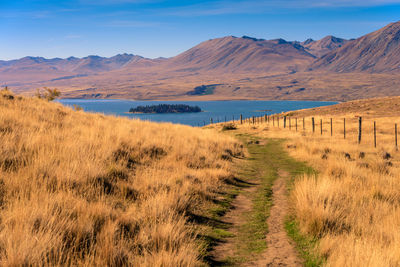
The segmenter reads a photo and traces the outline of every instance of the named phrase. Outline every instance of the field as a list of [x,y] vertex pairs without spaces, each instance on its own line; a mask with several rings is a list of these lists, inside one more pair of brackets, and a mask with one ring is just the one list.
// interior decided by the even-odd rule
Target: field
[[58,104],[39,99],[18,97],[3,89],[0,95],[0,186],[1,193],[0,248],[0,261],[2,266],[59,266],[63,265],[84,266],[195,266],[203,264],[204,244],[196,237],[200,228],[192,218],[207,212],[207,207],[212,206],[218,192],[232,175],[230,158],[243,154],[241,145],[233,138],[209,130],[169,124],[160,124],[75,111]]
[[[326,107],[280,114],[280,125],[277,127],[277,120],[253,124],[236,122],[237,131],[264,138],[282,138],[286,140],[285,147],[291,156],[301,161],[305,161],[316,170],[318,174],[307,174],[295,177],[289,182],[290,192],[291,213],[299,230],[300,234],[319,241],[308,251],[323,258],[325,266],[400,266],[399,248],[400,236],[398,229],[400,225],[400,171],[399,164],[400,156],[395,146],[395,123],[400,123],[400,118],[396,108],[400,103],[399,97],[357,101]],[[358,115],[363,117],[363,133],[361,143],[358,145]],[[374,147],[373,126],[375,120],[377,127],[377,148]],[[346,118],[346,140],[343,134],[343,118]],[[284,130],[282,115],[287,115],[287,125]],[[313,116],[316,124],[313,134],[311,122]],[[330,132],[330,118],[333,122],[333,136]],[[321,119],[323,123],[323,131],[321,136],[320,125]],[[298,117],[298,126],[296,132],[295,123]],[[289,129],[289,117],[291,122],[291,129]],[[302,124],[304,115],[305,129]]]
[[[268,216],[277,218],[272,207],[275,199],[274,181],[287,181],[289,213],[285,222],[289,236],[295,240],[304,264],[311,266],[322,264],[328,266],[400,266],[399,246],[400,208],[400,156],[395,145],[394,127],[400,120],[396,110],[400,103],[400,97],[353,101],[332,106],[279,114],[279,128],[276,116],[268,121],[257,119],[255,123],[234,121],[234,128],[222,123],[201,128],[120,118],[77,111],[42,99],[21,97],[4,90],[0,94],[0,202],[2,210],[0,214],[0,262],[4,266],[30,265],[53,266],[69,265],[88,266],[199,266],[216,263],[237,264],[265,262],[269,250],[265,245],[265,235],[272,226],[267,223]],[[363,117],[361,144],[358,143],[358,115]],[[374,144],[373,126],[376,122],[376,148]],[[221,217],[227,213],[231,226]],[[311,122],[313,117],[316,125],[313,133]],[[343,124],[345,118],[346,134],[344,139]],[[282,116],[287,116],[285,129]],[[242,209],[229,209],[237,204]],[[286,196],[283,190],[279,197]]]

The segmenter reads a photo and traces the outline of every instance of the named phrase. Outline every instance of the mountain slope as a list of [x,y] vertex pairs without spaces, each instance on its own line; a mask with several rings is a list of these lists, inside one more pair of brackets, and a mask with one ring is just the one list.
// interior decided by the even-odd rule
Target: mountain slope
[[376,31],[349,42],[343,46],[323,56],[311,65],[312,69],[335,71],[336,72],[359,72],[378,73],[396,71],[400,71],[400,22],[396,22]]
[[59,58],[47,59],[40,57],[26,57],[16,60],[4,61],[0,61],[0,83],[18,82],[28,82],[43,81],[62,78],[63,77],[70,77],[81,76],[120,69],[125,66],[129,66],[132,67],[140,65],[144,62],[148,62],[152,60],[130,54],[120,54],[109,58],[97,56],[90,56],[82,58],[71,57],[64,59]]
[[270,40],[257,39],[245,36],[240,38],[229,36],[227,37],[214,39],[204,42],[169,60],[167,64],[170,68],[180,71],[190,70],[188,71],[250,72],[286,72],[300,69],[302,65],[306,65],[312,61],[314,56],[309,53],[299,44],[292,42],[288,42],[282,39]]
[[314,55],[317,57],[320,57],[332,51],[333,51],[342,46],[348,42],[348,40],[336,37],[330,35],[328,36],[327,36],[322,39],[315,41],[311,39],[309,39],[301,43],[300,43],[305,49],[305,50]]
[[[270,99],[343,100],[390,95],[399,95],[400,78],[396,70],[400,70],[400,48],[399,39],[400,23],[393,23],[377,31],[355,40],[346,40],[330,36],[317,41],[309,39],[303,42],[289,42],[282,39],[270,40],[258,39],[244,36],[240,38],[231,36],[206,41],[174,57],[151,59],[126,54],[108,58],[90,56],[85,58],[49,59],[28,57],[11,61],[0,61],[0,86],[10,86],[15,92],[30,94],[40,87],[55,87],[61,90],[64,97],[83,98],[124,98],[150,100],[171,99],[199,99],[205,100],[248,99]],[[213,88],[208,93],[194,94],[197,88]],[[318,58],[316,57],[328,50],[334,50]]]

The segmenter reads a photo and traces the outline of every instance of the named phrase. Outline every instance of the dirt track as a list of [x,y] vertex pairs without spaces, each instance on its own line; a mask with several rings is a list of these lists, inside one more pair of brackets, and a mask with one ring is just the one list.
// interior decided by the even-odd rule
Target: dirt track
[[284,223],[285,217],[288,211],[288,205],[286,191],[286,180],[290,174],[284,171],[280,171],[279,176],[272,187],[273,193],[273,205],[270,211],[270,215],[268,219],[269,232],[266,238],[267,244],[267,249],[257,261],[251,262],[244,265],[246,266],[302,266],[302,263],[284,228]]
[[[286,183],[290,178],[288,172],[283,170],[285,168],[276,156],[276,151],[268,149],[268,142],[259,142],[256,149],[253,150],[252,161],[258,163],[251,165],[253,172],[243,179],[253,182],[248,184],[248,187],[244,188],[232,203],[232,209],[221,220],[229,226],[228,232],[232,234],[232,237],[227,237],[215,247],[211,255],[216,264],[214,265],[228,266],[232,265],[249,266],[302,266],[302,261],[299,257],[291,239],[288,237],[284,227],[289,205],[287,197]],[[265,192],[262,194],[267,194],[266,188],[271,194],[267,200],[271,206],[266,207],[264,215],[268,226],[268,232],[264,239],[266,243],[266,249],[260,252],[254,253],[247,252],[239,249],[246,240],[238,238],[242,233],[243,225],[248,224],[248,214],[255,210],[254,201],[258,192]],[[264,179],[274,179],[270,177],[277,177],[269,183],[263,183]],[[247,241],[255,239],[247,236]],[[228,259],[237,259],[232,262]],[[263,242],[262,235],[260,241]],[[269,217],[267,214],[269,208]]]

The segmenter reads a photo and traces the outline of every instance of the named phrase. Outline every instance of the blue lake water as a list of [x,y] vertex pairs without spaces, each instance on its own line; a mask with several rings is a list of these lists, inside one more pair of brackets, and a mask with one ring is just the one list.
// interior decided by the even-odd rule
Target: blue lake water
[[[202,126],[210,123],[210,117],[215,122],[224,122],[226,120],[238,119],[241,113],[245,119],[253,116],[261,116],[265,114],[274,114],[288,111],[336,104],[336,102],[302,101],[249,101],[245,100],[233,101],[143,101],[121,100],[98,100],[76,99],[63,99],[57,101],[67,106],[78,105],[88,112],[94,112],[106,114],[136,118],[158,122],[169,122],[189,125],[194,126]],[[163,114],[131,114],[127,113],[130,108],[139,106],[163,104],[185,104],[193,106],[198,106],[204,111],[197,113]]]

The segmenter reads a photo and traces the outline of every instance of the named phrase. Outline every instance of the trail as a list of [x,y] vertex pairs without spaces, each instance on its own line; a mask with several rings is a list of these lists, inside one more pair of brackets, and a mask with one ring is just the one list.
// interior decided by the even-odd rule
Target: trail
[[[250,187],[244,189],[242,193],[238,195],[232,203],[232,209],[223,217],[223,221],[227,224],[231,225],[228,231],[237,236],[239,231],[240,231],[239,227],[245,223],[244,219],[241,215],[247,212],[251,211],[253,205],[250,197],[248,196],[251,194],[244,194],[247,193],[253,193],[256,189],[256,183]],[[235,242],[228,238],[227,242],[224,242],[215,247],[212,254],[213,258],[216,262],[223,263],[227,257],[228,258],[233,257],[235,252]]]
[[[253,182],[239,194],[232,203],[232,209],[221,219],[231,227],[227,230],[234,235],[226,239],[215,247],[211,255],[215,261],[214,265],[227,266],[235,265],[244,266],[302,266],[302,262],[291,240],[288,236],[284,228],[285,218],[288,213],[288,204],[286,184],[291,175],[286,171],[288,164],[284,159],[277,154],[281,151],[281,144],[276,142],[262,142],[249,146],[250,159],[252,171],[251,176],[245,180]],[[243,237],[243,233],[240,232],[248,221],[249,216],[243,214],[252,214],[252,212],[257,216],[254,205],[257,192],[265,193],[269,191],[273,193],[266,201],[272,203],[263,211],[268,227],[268,233],[260,238],[264,245],[261,252],[249,252],[243,249],[243,243],[247,242]],[[269,208],[269,216],[267,216]]]
[[247,263],[246,266],[302,266],[302,262],[299,258],[295,249],[284,228],[284,221],[288,211],[288,204],[286,192],[286,179],[288,179],[289,173],[285,171],[280,171],[279,176],[276,180],[272,188],[273,192],[273,205],[270,211],[270,215],[267,221],[269,227],[269,231],[266,238],[267,245],[267,249],[257,261]]

